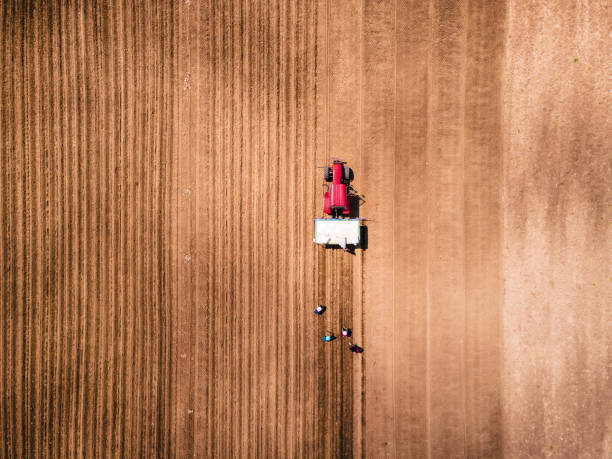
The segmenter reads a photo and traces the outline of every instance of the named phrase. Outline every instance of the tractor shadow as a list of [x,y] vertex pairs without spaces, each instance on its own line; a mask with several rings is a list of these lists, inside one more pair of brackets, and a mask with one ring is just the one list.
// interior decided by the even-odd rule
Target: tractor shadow
[[350,192],[349,197],[348,195],[349,200],[350,210],[349,218],[353,219],[356,218],[360,218],[360,207],[366,203],[365,196],[360,194],[351,186],[349,190]]

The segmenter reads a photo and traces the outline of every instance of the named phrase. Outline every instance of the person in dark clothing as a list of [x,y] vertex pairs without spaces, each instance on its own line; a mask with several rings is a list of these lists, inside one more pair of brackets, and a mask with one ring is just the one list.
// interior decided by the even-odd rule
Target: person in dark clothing
[[363,352],[363,348],[362,348],[357,345],[353,343],[349,343],[350,345],[349,350],[350,350],[355,353],[361,353]]

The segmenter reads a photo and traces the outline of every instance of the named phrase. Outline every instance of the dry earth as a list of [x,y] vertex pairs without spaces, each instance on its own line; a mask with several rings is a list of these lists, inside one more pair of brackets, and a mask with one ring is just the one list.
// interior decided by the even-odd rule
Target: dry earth
[[[612,10],[602,1],[393,1],[348,0],[73,2],[1,1],[0,215],[0,457],[122,456],[127,457],[610,457],[612,453],[612,191],[612,116]],[[365,197],[359,213],[368,219],[368,248],[351,254],[312,245],[312,219],[321,214],[321,165],[336,156],[348,161],[355,173],[354,187]],[[348,324],[365,354],[352,355],[343,340],[322,344],[321,334]],[[321,318],[311,314],[317,302],[329,306]]]

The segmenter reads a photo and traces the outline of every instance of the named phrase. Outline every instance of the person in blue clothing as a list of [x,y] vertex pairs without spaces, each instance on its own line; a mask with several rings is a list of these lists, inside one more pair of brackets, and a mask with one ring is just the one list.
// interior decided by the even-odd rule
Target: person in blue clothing
[[337,338],[332,333],[328,331],[325,335],[321,338],[323,342],[330,342]]
[[318,305],[314,310],[314,314],[319,315],[323,314],[325,312],[326,308],[326,306],[322,305]]

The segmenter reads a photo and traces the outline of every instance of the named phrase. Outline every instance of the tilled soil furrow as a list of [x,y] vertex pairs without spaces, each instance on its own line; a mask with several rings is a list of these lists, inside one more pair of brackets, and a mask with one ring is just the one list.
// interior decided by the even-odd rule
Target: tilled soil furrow
[[[610,13],[598,2],[505,2],[400,1],[260,0],[46,2],[6,0],[0,8],[0,195],[0,456],[272,457],[605,456],[609,449],[608,325],[610,216],[609,109],[604,51],[610,49]],[[338,156],[354,170],[354,190],[363,197],[357,216],[367,218],[367,246],[352,254],[312,244],[313,218],[322,216],[322,166]],[[353,355],[339,329],[348,326],[365,353]],[[331,344],[320,339],[328,330],[338,337]],[[322,316],[311,313],[318,303],[328,307]]]

